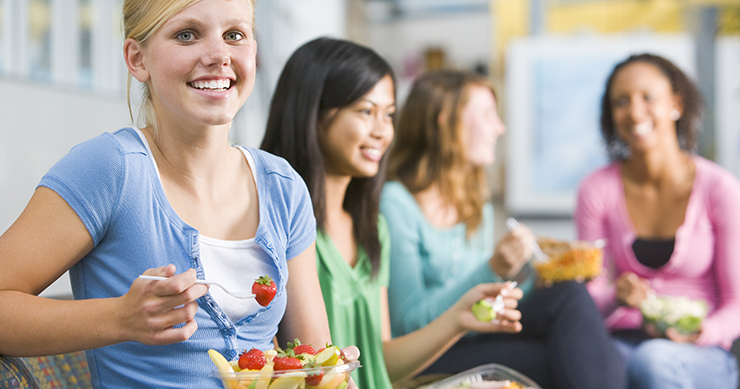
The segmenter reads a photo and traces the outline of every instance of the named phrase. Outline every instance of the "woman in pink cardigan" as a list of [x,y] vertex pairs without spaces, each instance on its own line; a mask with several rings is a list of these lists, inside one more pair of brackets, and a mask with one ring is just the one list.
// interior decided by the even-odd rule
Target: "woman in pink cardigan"
[[[631,57],[616,66],[608,80],[602,102],[601,127],[612,163],[590,174],[580,185],[575,217],[579,238],[589,240],[606,239],[604,273],[587,286],[627,362],[629,388],[704,387],[734,389],[738,387],[738,368],[736,358],[728,351],[734,339],[740,336],[740,182],[730,173],[709,160],[693,154],[702,107],[701,97],[695,85],[682,71],[666,59],[648,53]],[[639,305],[651,294],[662,296],[685,296],[691,299],[703,299],[708,303],[709,313],[699,332],[685,335],[672,328],[659,335],[652,326],[643,326]]]

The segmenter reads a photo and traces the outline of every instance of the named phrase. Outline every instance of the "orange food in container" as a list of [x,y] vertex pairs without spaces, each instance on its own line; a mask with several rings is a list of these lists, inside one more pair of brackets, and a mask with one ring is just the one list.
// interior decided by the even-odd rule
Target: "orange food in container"
[[599,275],[602,269],[603,257],[603,245],[585,241],[562,241],[549,238],[539,237],[538,243],[542,249],[542,251],[551,258],[547,261],[535,261],[533,265],[541,280],[547,282],[558,282],[574,280],[581,281],[587,281],[594,278]]

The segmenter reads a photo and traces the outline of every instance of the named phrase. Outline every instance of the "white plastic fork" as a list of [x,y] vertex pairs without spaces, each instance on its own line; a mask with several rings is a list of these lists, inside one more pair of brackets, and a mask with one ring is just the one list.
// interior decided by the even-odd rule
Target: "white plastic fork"
[[[546,253],[544,253],[540,247],[534,239],[527,242],[533,252],[536,259],[542,262],[547,262],[550,258]],[[512,217],[508,217],[506,221],[507,228],[512,231],[516,229],[520,225],[518,221]]]
[[[493,304],[492,303],[492,308],[494,312],[499,312],[503,309],[505,308],[505,304],[503,300],[504,296],[500,292],[495,298]],[[517,281],[513,281],[508,287],[509,290],[516,288],[518,284]]]
[[[255,298],[255,295],[250,293],[240,293],[231,291],[222,285],[216,282],[207,280],[197,279],[194,283],[200,284],[204,284],[213,285],[218,287],[228,294],[236,298],[243,299]],[[155,276],[141,275],[137,278],[140,278],[150,280],[165,280],[169,277]]]

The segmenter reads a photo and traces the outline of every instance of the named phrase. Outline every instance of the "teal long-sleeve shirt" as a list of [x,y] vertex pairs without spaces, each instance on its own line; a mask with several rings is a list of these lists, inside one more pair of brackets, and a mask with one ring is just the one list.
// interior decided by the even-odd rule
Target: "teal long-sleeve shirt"
[[387,182],[384,187],[381,199],[381,210],[387,221],[391,239],[391,251],[389,289],[389,305],[393,337],[400,336],[418,329],[432,321],[454,304],[468,290],[479,283],[502,282],[501,278],[487,264],[494,252],[494,221],[493,206],[489,203],[484,206],[481,226],[469,237],[466,236],[466,226],[461,223],[447,229],[437,229],[428,222],[411,193],[400,182]]

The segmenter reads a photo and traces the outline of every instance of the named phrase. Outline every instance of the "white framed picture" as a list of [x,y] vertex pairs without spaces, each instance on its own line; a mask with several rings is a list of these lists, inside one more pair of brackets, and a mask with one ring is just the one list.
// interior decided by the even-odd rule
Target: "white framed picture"
[[505,85],[505,118],[507,126],[505,158],[506,164],[505,205],[510,214],[525,216],[539,216],[570,217],[575,207],[576,190],[581,180],[590,172],[608,162],[600,131],[600,107],[606,81],[614,66],[631,55],[649,52],[668,58],[695,80],[695,48],[691,35],[659,35],[646,33],[630,35],[551,36],[522,38],[512,41],[507,50]]

